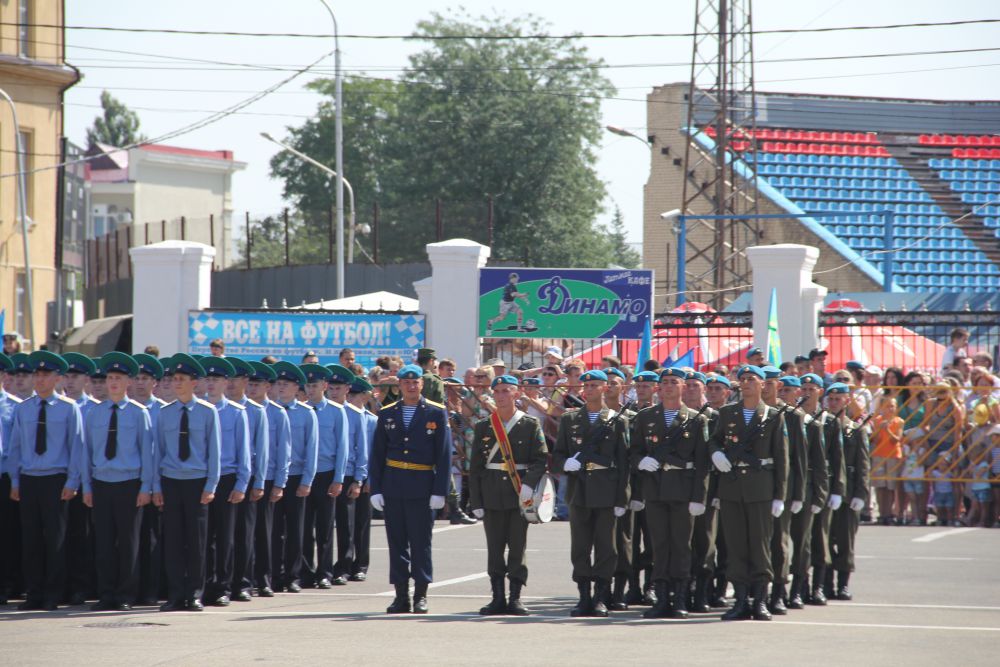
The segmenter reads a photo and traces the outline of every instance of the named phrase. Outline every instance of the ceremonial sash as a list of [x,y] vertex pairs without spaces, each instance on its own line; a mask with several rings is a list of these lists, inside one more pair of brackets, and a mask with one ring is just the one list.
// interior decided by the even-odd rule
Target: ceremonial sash
[[493,412],[490,416],[490,422],[499,447],[499,451],[507,468],[515,494],[519,496],[522,484],[513,456],[511,444],[507,432],[501,419],[497,412]]

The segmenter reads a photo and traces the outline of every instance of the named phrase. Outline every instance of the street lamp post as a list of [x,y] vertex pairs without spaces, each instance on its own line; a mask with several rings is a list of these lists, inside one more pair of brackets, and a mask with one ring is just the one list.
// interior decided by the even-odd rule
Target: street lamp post
[[[339,30],[336,16],[326,0],[320,0],[332,19],[334,27],[335,53],[335,174],[343,174],[343,118],[341,56],[339,45]],[[343,185],[347,180],[338,176],[335,187],[336,197],[336,230],[338,242],[337,259],[337,298],[344,298],[344,222]],[[352,243],[353,241],[353,226],[352,228]],[[349,252],[353,253],[353,248]]]
[[[349,239],[348,262],[353,264],[353,249],[356,228],[355,219],[355,202],[353,188],[347,179],[338,177],[338,173],[314,159],[281,141],[274,138],[266,132],[260,132],[261,136],[284,149],[304,161],[309,163],[334,177],[338,183],[341,182],[347,187],[350,211],[349,218]],[[338,227],[338,260],[343,260],[343,224]],[[343,267],[338,267],[338,281],[342,283]],[[338,298],[343,298],[342,289],[338,285]],[[367,233],[362,228],[362,234]]]
[[621,127],[612,125],[608,125],[604,128],[610,132],[619,136],[630,137],[638,140],[648,147],[650,147],[651,142],[647,139],[645,139]]
[[27,305],[26,309],[28,332],[28,336],[33,347],[37,345],[34,332],[33,307],[33,291],[29,249],[27,205],[25,183],[24,150],[16,108],[12,99],[5,90],[0,89],[0,96],[9,104],[13,118],[13,122],[15,133],[15,148],[17,156],[17,176],[16,180],[17,192],[17,206],[22,235],[25,272],[25,296]]

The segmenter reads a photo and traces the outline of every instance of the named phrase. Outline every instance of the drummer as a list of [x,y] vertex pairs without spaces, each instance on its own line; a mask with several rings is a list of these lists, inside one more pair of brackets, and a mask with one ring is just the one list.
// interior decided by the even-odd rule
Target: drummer
[[[475,516],[483,520],[487,541],[488,569],[492,590],[492,601],[480,610],[481,615],[512,615],[523,616],[529,613],[520,598],[522,588],[526,583],[528,572],[525,562],[528,522],[521,512],[522,506],[532,507],[534,491],[546,470],[547,448],[539,421],[517,409],[515,403],[520,394],[517,378],[503,374],[490,383],[497,410],[490,417],[479,421],[475,425],[469,473],[470,501]],[[510,580],[509,602],[505,597],[505,574]],[[505,548],[509,551],[505,562]]]

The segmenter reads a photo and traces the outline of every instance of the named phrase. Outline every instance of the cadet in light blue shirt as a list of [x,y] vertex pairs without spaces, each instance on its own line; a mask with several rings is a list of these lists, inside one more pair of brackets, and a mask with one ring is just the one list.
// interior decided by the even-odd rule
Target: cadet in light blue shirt
[[15,407],[6,470],[10,474],[12,499],[20,502],[23,545],[23,573],[26,590],[26,601],[19,606],[19,610],[54,610],[64,591],[66,580],[65,536],[67,523],[67,501],[74,497],[80,485],[80,474],[85,461],[82,418],[78,407],[72,400],[53,392],[67,365],[62,358],[48,351],[36,351],[28,357],[34,372],[35,394]]
[[[367,476],[368,450],[367,426],[364,407],[366,396],[364,385],[371,386],[364,380],[351,375],[351,385],[332,384],[328,392],[332,400],[343,400],[348,418],[350,451],[345,479],[346,491],[337,497],[336,514],[336,524],[338,559],[334,566],[334,585],[346,584],[349,580],[362,581],[366,578],[367,558],[363,570],[358,563],[358,520],[370,524],[370,507],[367,495],[360,499],[363,485]],[[346,373],[331,365],[331,371],[347,379]]]
[[157,426],[155,449],[154,502],[163,508],[164,555],[169,589],[167,602],[160,607],[160,611],[203,611],[201,600],[205,582],[205,560],[209,503],[213,501],[220,478],[221,428],[218,413],[213,405],[194,396],[195,382],[205,374],[202,365],[187,354],[180,353],[171,358],[170,367],[173,372],[173,386],[177,399],[162,408]]
[[76,402],[80,409],[84,421],[90,409],[100,402],[85,392],[85,387],[89,377],[98,370],[95,362],[91,358],[79,353],[69,352],[62,356],[67,363],[68,369],[62,380],[62,393]]
[[200,360],[206,374],[205,382],[206,399],[215,406],[220,418],[222,448],[221,452],[220,479],[215,498],[209,507],[208,535],[206,565],[206,588],[204,601],[215,606],[228,606],[231,602],[234,555],[235,523],[238,505],[244,501],[251,474],[251,454],[247,412],[244,406],[224,397],[230,379],[235,375],[235,369],[229,361],[223,357],[207,356]]
[[[348,428],[346,412],[342,405],[327,400],[325,394],[330,382],[335,381],[329,369],[317,364],[305,364],[300,367],[307,380],[305,387],[308,404],[315,412],[319,428],[319,443],[317,473],[309,496],[306,501],[304,537],[303,541],[304,585],[326,589],[332,585],[333,573],[333,549],[334,517],[336,498],[341,494],[348,455]],[[314,566],[313,553],[317,556]]]
[[139,532],[143,508],[150,504],[153,481],[153,435],[148,411],[139,403],[125,396],[130,379],[138,373],[139,367],[133,358],[121,352],[112,352],[103,356],[99,362],[106,377],[107,399],[91,408],[84,419],[87,462],[83,472],[84,503],[93,509],[97,578],[98,602],[91,607],[91,611],[128,611],[138,597],[138,558]]
[[257,512],[254,545],[254,568],[253,577],[260,597],[273,597],[272,580],[272,536],[274,509],[282,498],[288,478],[291,452],[291,428],[287,413],[281,406],[268,398],[268,392],[278,377],[272,367],[261,362],[250,361],[252,370],[247,387],[247,393],[251,399],[264,406],[266,415],[268,451],[264,491],[266,499],[257,503]]
[[316,475],[318,448],[318,424],[315,412],[307,405],[296,400],[297,393],[306,383],[306,377],[299,368],[290,362],[280,361],[272,366],[277,378],[275,384],[278,401],[287,414],[291,430],[291,455],[287,485],[289,492],[284,494],[275,509],[275,553],[282,552],[283,564],[274,563],[275,573],[281,570],[281,579],[275,578],[276,590],[285,590],[298,593],[301,589],[300,578],[302,563],[305,500],[309,495]]
[[226,360],[233,366],[234,374],[228,381],[226,391],[227,398],[245,408],[249,427],[251,460],[251,488],[246,497],[237,507],[234,535],[234,555],[231,596],[234,601],[248,602],[252,600],[251,593],[254,587],[251,567],[253,560],[257,505],[261,503],[269,505],[269,500],[262,500],[265,492],[268,457],[268,425],[265,407],[245,395],[249,377],[254,372],[249,363],[237,357],[227,356]]
[[4,354],[0,352],[0,545],[0,574],[0,604],[6,604],[10,592],[9,587],[18,585],[14,580],[19,578],[21,555],[21,531],[19,517],[19,506],[10,497],[11,485],[9,476],[6,469],[15,407],[22,401],[12,394],[5,392],[4,385],[12,380],[13,362]]
[[[0,474],[7,475],[5,466],[7,459],[11,432],[13,425],[13,415],[15,406],[22,400],[6,392],[3,387],[7,374],[13,370],[13,364],[7,355],[0,353]],[[9,498],[9,477],[1,485],[0,492],[0,503]],[[6,582],[0,582],[1,586]]]

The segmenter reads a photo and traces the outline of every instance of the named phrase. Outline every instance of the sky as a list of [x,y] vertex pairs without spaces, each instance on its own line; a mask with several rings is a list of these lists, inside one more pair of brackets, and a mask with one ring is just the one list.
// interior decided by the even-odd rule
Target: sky
[[[173,0],[167,4],[129,0],[67,1],[67,61],[81,69],[84,79],[66,93],[65,135],[80,146],[99,109],[100,92],[105,88],[140,115],[142,132],[150,138],[173,132],[277,84],[291,74],[272,67],[303,68],[333,49],[332,39],[196,36],[88,31],[70,26],[91,26],[249,32],[331,33],[331,19],[319,0]],[[772,60],[825,56],[998,47],[1000,24],[869,31],[756,36],[754,44],[757,90],[911,98],[1000,100],[1000,51],[818,62],[766,62]],[[232,179],[235,216],[268,214],[282,209],[281,183],[269,177],[268,161],[279,148],[259,136],[264,131],[280,139],[314,113],[320,97],[303,88],[310,79],[333,74],[333,56],[323,59],[315,69],[224,120],[164,142],[192,148],[232,150],[248,167]],[[512,17],[531,13],[549,22],[551,34],[690,33],[693,27],[695,0],[593,2],[589,0],[506,0],[503,4],[469,1],[462,4],[470,14]],[[753,3],[754,30],[792,29],[1000,18],[1000,5],[986,0],[819,0],[793,3],[787,0],[758,0]],[[603,121],[646,137],[645,98],[654,86],[689,80],[692,41],[690,37],[582,40],[591,55],[609,64],[605,72],[619,90],[616,99],[602,101]],[[649,150],[640,141],[607,133],[597,151],[597,171],[609,194],[602,221],[610,220],[614,205],[621,208],[630,242],[642,241],[642,188],[648,176]],[[440,2],[381,0],[375,2],[331,3],[343,34],[408,34],[431,13],[454,14],[459,5]],[[410,54],[425,48],[427,43],[396,39],[380,40],[341,38],[342,67],[345,72],[395,78],[402,76]],[[189,62],[183,58],[270,66],[249,69]]]

